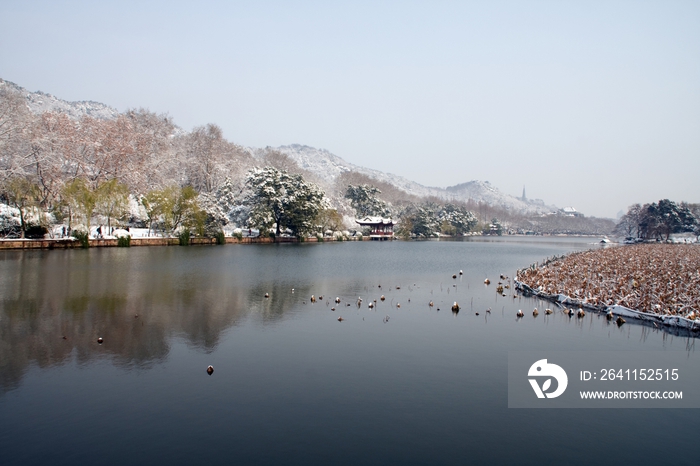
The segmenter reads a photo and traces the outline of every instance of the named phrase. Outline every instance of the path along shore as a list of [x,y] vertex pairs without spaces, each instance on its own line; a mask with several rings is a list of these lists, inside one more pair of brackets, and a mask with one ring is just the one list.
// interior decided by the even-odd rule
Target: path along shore
[[531,294],[565,305],[578,306],[601,311],[611,311],[615,314],[700,331],[700,244],[640,244],[638,245],[622,246],[572,253],[560,258],[555,258],[519,271],[516,278],[516,289],[526,294]]

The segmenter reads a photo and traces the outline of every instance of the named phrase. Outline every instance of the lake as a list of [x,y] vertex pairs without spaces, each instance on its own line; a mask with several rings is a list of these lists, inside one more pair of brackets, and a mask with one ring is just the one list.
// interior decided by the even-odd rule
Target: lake
[[[513,278],[516,270],[553,255],[600,246],[591,238],[503,238],[468,238],[463,241],[361,242],[0,252],[0,461],[3,465],[62,464],[415,464],[698,464],[694,449],[698,426],[697,411],[690,409],[508,409],[508,353],[524,351],[578,351],[599,350],[673,352],[688,365],[700,368],[693,338],[629,322],[620,328],[595,313],[573,320],[557,310],[550,316],[532,317],[532,308],[554,307],[533,298],[513,297],[512,286],[503,298],[494,291],[501,273]],[[457,315],[449,309],[456,300],[462,308]],[[526,317],[516,320],[517,309],[523,309]],[[205,371],[209,364],[216,370],[210,377]]]

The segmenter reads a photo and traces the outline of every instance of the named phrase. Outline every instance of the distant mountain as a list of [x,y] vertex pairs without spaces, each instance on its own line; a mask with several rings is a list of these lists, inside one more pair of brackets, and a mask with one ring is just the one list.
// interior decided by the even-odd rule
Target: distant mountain
[[471,199],[486,203],[493,206],[499,206],[508,210],[531,213],[544,213],[555,212],[561,209],[553,205],[546,205],[542,199],[524,199],[507,194],[502,192],[493,186],[487,181],[479,181],[476,180],[444,188],[445,194],[443,198],[464,200]]
[[293,144],[275,148],[291,158],[302,168],[312,173],[330,185],[343,173],[349,171],[358,172],[380,181],[388,183],[409,194],[421,197],[434,196],[445,200],[466,202],[470,200],[504,208],[510,211],[533,214],[554,212],[560,210],[555,206],[547,205],[541,200],[523,200],[514,196],[503,193],[486,181],[471,181],[447,188],[427,187],[399,176],[352,164],[324,149],[318,149],[303,145]]
[[[445,200],[466,202],[470,200],[504,208],[513,212],[532,214],[553,212],[559,210],[556,206],[546,205],[542,200],[525,200],[502,192],[488,182],[476,180],[445,188],[427,187],[403,177],[350,163],[326,150],[297,144],[292,144],[274,148],[290,157],[303,169],[315,175],[326,187],[330,187],[341,174],[349,171],[358,172],[382,182],[388,183],[409,194],[419,197],[433,196]],[[98,102],[88,101],[69,102],[43,92],[31,92],[11,82],[0,79],[0,91],[4,88],[18,92],[25,98],[29,109],[37,114],[47,111],[64,113],[73,118],[78,119],[85,116],[101,119],[115,119],[120,113],[114,108]],[[249,151],[252,156],[259,151],[250,147]],[[176,128],[177,133],[183,130]]]
[[71,102],[60,99],[50,94],[39,92],[31,92],[22,87],[11,82],[0,79],[0,90],[5,88],[11,91],[19,92],[26,100],[28,108],[34,113],[38,114],[46,111],[50,111],[58,113],[64,113],[73,118],[77,119],[83,116],[89,116],[100,119],[110,119],[115,118],[119,115],[119,111],[114,108],[98,102],[90,101],[85,101]]

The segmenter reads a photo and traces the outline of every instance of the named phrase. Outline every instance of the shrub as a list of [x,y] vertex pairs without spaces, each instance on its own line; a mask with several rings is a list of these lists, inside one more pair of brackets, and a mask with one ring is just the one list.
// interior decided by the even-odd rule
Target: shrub
[[130,247],[131,237],[129,236],[119,236],[117,239],[117,246],[120,247]]
[[78,230],[74,230],[71,235],[77,240],[81,243],[81,247],[84,248],[89,248],[89,236],[87,232],[82,231]]
[[190,244],[190,231],[188,230],[182,230],[178,235],[179,245],[182,246],[189,246]]
[[39,225],[31,225],[26,229],[25,234],[25,238],[34,239],[43,239],[48,232],[47,228],[43,226]]
[[216,244],[218,245],[222,245],[226,243],[225,235],[223,231],[219,231],[215,233]]

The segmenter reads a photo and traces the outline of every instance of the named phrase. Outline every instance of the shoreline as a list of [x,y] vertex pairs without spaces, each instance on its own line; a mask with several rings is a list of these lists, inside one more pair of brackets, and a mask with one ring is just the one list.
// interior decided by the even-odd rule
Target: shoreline
[[[24,239],[16,238],[8,239],[0,238],[0,250],[13,250],[40,249],[44,250],[63,249],[81,249],[82,245],[74,237],[64,238]],[[280,237],[275,239],[262,237],[244,237],[240,239],[233,236],[225,236],[225,244],[264,244],[287,243],[312,243],[358,241],[370,241],[374,239],[368,236],[359,237],[343,237],[343,239],[337,239],[333,237],[325,237],[322,241],[313,236],[301,240],[296,237]],[[526,235],[518,234],[497,236],[491,235],[474,234],[461,237],[443,236],[432,238],[406,238],[393,237],[389,241],[403,241],[460,240],[464,238],[514,238],[518,237],[527,238],[600,238],[600,235]],[[179,239],[175,237],[131,237],[130,247],[161,246],[179,246]],[[98,247],[118,247],[117,238],[89,238],[89,248]],[[190,238],[190,245],[217,245],[215,238]]]
[[700,319],[696,320],[691,320],[684,317],[649,313],[629,308],[619,305],[593,305],[584,301],[580,301],[563,294],[547,294],[533,289],[518,280],[514,280],[514,285],[516,290],[526,296],[535,296],[538,298],[552,302],[562,307],[567,304],[602,314],[606,314],[609,312],[616,316],[633,318],[641,321],[651,323],[658,328],[657,324],[661,324],[667,327],[675,327],[685,329],[691,332],[700,332]]
[[[15,250],[38,249],[46,250],[63,249],[82,249],[82,244],[74,238],[63,238],[59,239],[0,239],[0,250]],[[356,238],[337,240],[333,238],[325,238],[321,241],[314,237],[306,238],[302,241],[295,237],[266,238],[262,237],[248,238],[225,237],[225,244],[260,244],[320,242],[351,241],[360,241]],[[175,237],[137,237],[131,239],[129,247],[165,246],[180,246],[179,239]],[[118,240],[114,238],[107,238],[99,239],[89,238],[89,248],[112,247],[118,247]],[[189,246],[202,245],[217,245],[216,238],[191,238]],[[363,237],[362,241],[370,241],[369,237]]]
[[[74,237],[64,238],[24,239],[16,238],[8,239],[0,238],[0,250],[44,249],[48,250],[59,249],[79,249],[83,246]],[[343,237],[343,239],[337,239],[333,237],[326,237],[322,241],[313,236],[301,240],[296,237],[280,237],[275,239],[262,237],[245,237],[240,239],[232,236],[225,236],[225,244],[263,244],[286,243],[312,243],[358,241],[372,241],[372,237],[366,236],[361,238],[353,237]],[[416,241],[435,240],[451,240],[471,237],[486,238],[510,238],[514,237],[533,238],[551,238],[556,237],[571,238],[600,238],[600,235],[524,235],[518,234],[497,236],[476,234],[462,237],[443,236],[434,238],[413,238],[407,239]],[[179,246],[179,239],[175,237],[131,237],[130,247],[159,246]],[[89,247],[118,247],[117,238],[89,238]],[[189,245],[217,245],[215,238],[191,238]],[[405,241],[405,238],[393,237],[389,241]]]

